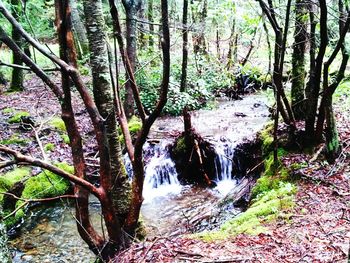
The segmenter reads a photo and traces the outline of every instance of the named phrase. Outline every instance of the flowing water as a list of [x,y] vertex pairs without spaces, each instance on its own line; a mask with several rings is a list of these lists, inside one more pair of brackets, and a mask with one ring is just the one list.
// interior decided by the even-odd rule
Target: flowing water
[[[207,229],[214,229],[228,214],[231,216],[240,212],[232,207],[228,213],[219,209],[216,205],[227,193],[238,185],[239,181],[232,174],[232,158],[237,144],[246,138],[252,138],[264,125],[268,119],[268,110],[266,106],[266,100],[263,95],[252,95],[241,101],[221,101],[217,110],[205,110],[197,111],[192,114],[192,122],[197,131],[214,145],[217,154],[215,162],[216,174],[216,187],[212,189],[205,189],[192,186],[182,186],[178,180],[174,162],[170,159],[168,147],[173,143],[174,135],[183,130],[183,123],[181,118],[168,117],[160,118],[155,124],[150,134],[150,141],[144,146],[145,158],[145,173],[144,196],[145,200],[142,207],[142,214],[149,236],[168,235],[173,235]],[[16,237],[9,242],[15,255],[14,262],[91,262],[95,257],[80,238],[76,229],[76,224],[74,218],[74,208],[67,204],[62,202],[49,207],[32,209],[26,219]],[[91,207],[92,220],[102,234],[103,226],[101,222],[100,209],[95,200],[91,200]],[[130,164],[126,158],[126,169],[130,172]]]

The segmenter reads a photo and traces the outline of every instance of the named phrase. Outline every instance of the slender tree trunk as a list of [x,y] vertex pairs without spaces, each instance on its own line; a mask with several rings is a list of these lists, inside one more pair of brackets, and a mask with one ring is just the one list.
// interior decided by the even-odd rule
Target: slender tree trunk
[[[12,71],[11,84],[9,90],[10,91],[23,91],[23,86],[24,74],[23,69],[17,68],[13,68]],[[20,19],[22,10],[22,2],[19,0],[11,0],[12,10],[12,14],[14,18],[18,21]],[[16,28],[12,28],[12,39],[13,39],[19,48],[23,49],[24,44],[24,41],[21,35]],[[13,52],[13,64],[19,65],[23,65],[21,57],[17,54]]]
[[107,40],[104,33],[105,23],[103,18],[102,5],[102,1],[88,0],[84,0],[84,9],[86,20],[86,27],[89,41],[90,53],[90,63],[92,71],[93,81],[93,91],[96,104],[101,115],[104,119],[104,130],[108,143],[105,147],[104,152],[100,152],[100,159],[102,154],[107,154],[106,158],[109,158],[110,171],[106,171],[110,175],[104,176],[105,180],[100,182],[106,192],[106,199],[102,201],[107,203],[101,205],[105,209],[109,209],[108,202],[112,201],[114,213],[118,218],[111,218],[109,224],[115,224],[114,228],[117,230],[113,233],[122,245],[126,238],[120,229],[126,217],[130,203],[130,187],[127,176],[121,156],[121,149],[119,141],[116,120],[116,113],[114,108],[112,92],[112,85],[110,75],[107,47]]
[[[207,55],[206,45],[205,34],[206,23],[207,13],[207,0],[201,1],[195,0],[191,0],[192,12],[193,24],[194,22],[197,26],[197,32],[194,33],[192,37],[193,39],[193,47],[195,55]],[[195,5],[200,5],[201,9],[200,11],[199,11],[195,9]]]
[[70,0],[71,11],[72,15],[71,17],[74,36],[74,39],[77,47],[78,55],[78,59],[82,59],[84,55],[88,54],[89,50],[89,46],[88,41],[86,34],[86,30],[83,23],[82,22],[80,14],[78,9],[77,2],[76,0]]
[[186,90],[187,80],[187,72],[188,52],[188,27],[187,29],[188,23],[187,25],[188,17],[188,0],[184,0],[183,3],[183,22],[182,20],[183,26],[184,28],[182,32],[183,34],[183,48],[182,67],[181,82],[180,91],[183,92]]
[[[142,23],[139,23],[140,34],[139,35],[139,49],[141,50],[145,50],[147,47],[147,37],[145,31],[146,28],[145,23],[141,22]],[[146,17],[145,16],[146,7],[145,4],[146,4],[145,0],[142,0],[140,4],[140,8],[138,12],[138,18],[142,21],[144,21]]]
[[271,70],[272,56],[272,52],[271,43],[270,41],[269,32],[265,21],[263,21],[263,26],[266,36],[266,40],[268,47],[268,54],[269,58],[268,65],[268,73],[266,74],[271,74]]
[[147,14],[149,23],[150,21],[149,28],[150,33],[149,36],[149,50],[152,51],[153,51],[154,45],[153,32],[154,34],[154,25],[152,24],[154,20],[153,17],[153,0],[148,0],[148,7]]
[[234,48],[235,42],[235,29],[236,25],[235,8],[234,11],[232,22],[231,33],[230,32],[229,47],[227,57],[227,62],[226,66],[227,70],[230,70],[234,63],[236,63],[236,62],[233,57],[233,51],[235,47]]
[[295,118],[299,120],[303,119],[305,116],[304,107],[303,100],[304,102],[305,72],[305,53],[307,38],[307,20],[306,20],[308,12],[304,0],[297,0],[295,10],[296,18],[295,25],[294,42],[292,58],[292,86],[291,91],[292,103],[292,107]]
[[[128,56],[133,72],[135,72],[136,68],[137,46],[137,14],[140,8],[141,4],[140,0],[123,0],[122,2],[124,6],[126,14],[126,32],[127,52]],[[129,79],[126,83],[126,91],[124,103],[124,108],[126,116],[129,120],[135,113],[134,108],[134,103],[132,89],[130,81],[129,77],[127,74],[127,79]]]
[[327,16],[327,4],[325,0],[320,0],[320,11],[321,9],[320,18],[320,44],[318,53],[315,61],[315,65],[314,70],[310,72],[310,78],[308,86],[307,98],[306,102],[308,106],[308,109],[306,113],[305,126],[305,130],[308,142],[314,145],[315,141],[315,123],[317,112],[317,108],[320,89],[321,78],[323,62],[326,49],[328,42]]

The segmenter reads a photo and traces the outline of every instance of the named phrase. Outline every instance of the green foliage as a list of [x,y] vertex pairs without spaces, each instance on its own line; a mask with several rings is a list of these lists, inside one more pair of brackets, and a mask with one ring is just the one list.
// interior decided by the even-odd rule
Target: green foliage
[[64,122],[61,118],[57,117],[54,117],[49,123],[52,127],[56,128],[58,131],[62,132],[66,132],[66,127]]
[[31,115],[28,112],[24,111],[17,111],[19,112],[15,112],[15,114],[8,119],[8,122],[12,124],[15,123],[19,123],[21,122],[21,118],[24,117],[28,117]]
[[25,145],[30,141],[26,140],[28,139],[20,138],[20,134],[14,133],[16,134],[13,134],[10,138],[1,140],[0,143],[0,144],[7,145]]
[[47,152],[50,151],[54,151],[55,145],[52,143],[48,143],[44,146],[44,150]]

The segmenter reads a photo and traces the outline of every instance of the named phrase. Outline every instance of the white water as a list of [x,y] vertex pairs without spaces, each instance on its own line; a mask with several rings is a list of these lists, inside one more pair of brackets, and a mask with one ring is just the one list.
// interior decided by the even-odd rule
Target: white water
[[171,194],[178,194],[181,192],[182,188],[177,178],[178,175],[176,171],[175,164],[171,159],[169,155],[169,150],[167,149],[170,144],[168,141],[164,141],[158,145],[153,145],[147,144],[145,148],[145,152],[149,151],[152,156],[148,162],[145,167],[145,177],[143,193],[144,198],[146,203],[156,197],[163,196]]
[[[145,178],[143,194],[146,203],[152,201],[154,198],[169,195],[175,195],[180,194],[183,188],[178,179],[178,174],[175,167],[175,164],[170,157],[168,146],[173,142],[164,140],[157,144],[158,145],[146,144],[144,148],[145,162]],[[232,160],[234,156],[234,149],[236,145],[228,139],[221,137],[215,145],[215,148],[217,155],[215,162],[216,172],[216,177],[215,181],[216,185],[215,190],[224,196],[237,185],[237,183],[232,174]]]

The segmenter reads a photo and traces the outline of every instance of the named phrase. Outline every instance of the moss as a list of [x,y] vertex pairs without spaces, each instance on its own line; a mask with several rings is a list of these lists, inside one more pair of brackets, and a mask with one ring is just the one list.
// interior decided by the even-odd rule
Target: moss
[[55,147],[56,146],[52,143],[48,143],[44,146],[44,150],[47,152],[50,151],[54,151]]
[[61,134],[60,136],[63,142],[67,144],[70,144],[70,140],[68,135],[64,134]]
[[[31,171],[29,168],[25,167],[20,167],[22,168],[17,168],[0,176],[0,192],[5,192],[11,189],[13,185],[17,182],[22,180],[24,178],[29,176]],[[3,199],[3,195],[0,194],[0,205]]]
[[[49,171],[45,170],[44,171],[35,176],[30,178],[26,181],[24,189],[22,193],[21,198],[28,199],[36,199],[53,197],[65,194],[70,190],[71,186],[69,181]],[[25,216],[26,212],[25,208],[21,208],[16,212],[15,216],[10,217],[6,222],[7,227],[12,227]],[[74,168],[66,163],[57,163],[56,166],[70,173],[74,173]],[[16,209],[23,204],[23,201],[16,201]],[[12,211],[8,211],[7,210],[8,214]]]
[[205,232],[194,235],[206,241],[218,239],[225,239],[225,238],[243,233],[255,235],[261,233],[268,231],[262,224],[274,220],[280,216],[285,218],[286,213],[281,212],[290,209],[295,205],[293,199],[296,192],[296,187],[290,183],[280,182],[278,188],[271,190],[264,195],[259,197],[253,201],[253,203],[245,212],[223,224],[218,231],[210,232]]
[[182,136],[177,139],[175,147],[173,149],[173,153],[176,155],[180,155],[186,152],[186,145],[184,136]]
[[58,131],[62,132],[66,132],[66,127],[64,122],[61,118],[57,117],[54,117],[49,123],[52,127],[56,128]]
[[30,141],[26,140],[28,139],[20,138],[20,135],[16,133],[17,134],[13,134],[10,138],[1,140],[0,143],[0,144],[7,145],[14,145],[12,144],[21,145],[25,145]]
[[[132,137],[136,136],[139,131],[140,131],[142,127],[142,123],[140,119],[138,117],[134,116],[133,115],[129,121],[128,120],[128,125],[129,131]],[[124,141],[124,136],[123,136],[121,128],[119,126],[118,130],[119,136],[119,141],[122,142]]]
[[15,112],[16,111],[12,108],[6,108],[1,111],[5,114],[10,114]]
[[8,122],[11,123],[19,123],[21,122],[21,118],[24,117],[28,117],[31,115],[28,112],[24,111],[18,111],[20,112],[15,112],[15,114],[11,117],[9,118]]
[[261,139],[262,143],[262,149],[263,155],[266,155],[273,150],[273,140],[274,142],[273,133],[273,129],[274,125],[273,122],[269,122],[261,132],[259,132],[259,138]]

